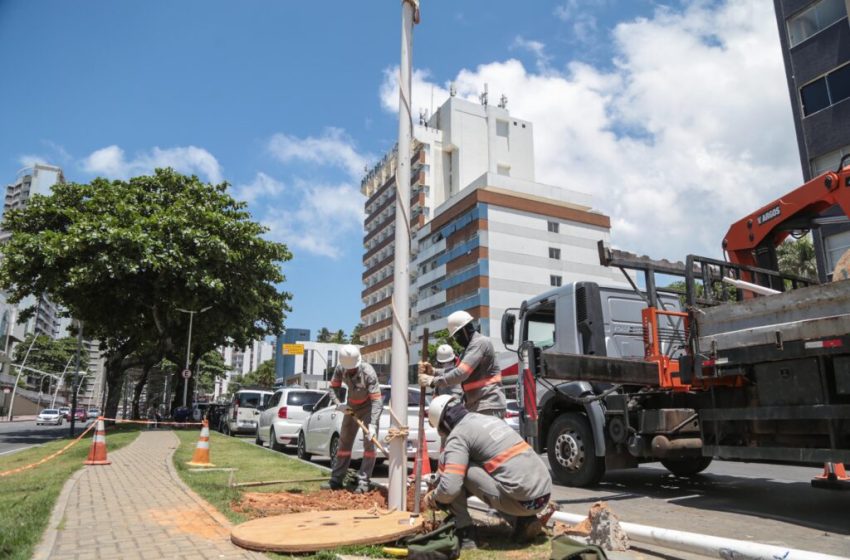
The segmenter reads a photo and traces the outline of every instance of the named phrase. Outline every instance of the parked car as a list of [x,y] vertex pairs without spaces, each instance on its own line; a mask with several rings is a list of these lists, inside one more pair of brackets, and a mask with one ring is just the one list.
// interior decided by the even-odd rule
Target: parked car
[[55,425],[62,425],[65,416],[57,409],[43,409],[38,415],[36,419],[36,425],[52,424]]
[[60,414],[65,418],[63,419],[70,421],[70,407],[64,406],[58,409]]
[[[297,444],[298,456],[307,461],[314,455],[325,456],[334,459],[337,451],[343,416],[333,403],[330,393],[326,393],[312,408],[305,404],[305,409],[311,412],[303,424],[298,436]],[[408,457],[412,459],[415,455],[418,438],[419,390],[411,388],[408,392],[408,405],[407,424],[410,429],[406,446]],[[378,435],[382,442],[390,426],[389,402],[391,390],[389,385],[381,385],[384,412],[381,416]],[[440,439],[436,429],[430,426],[425,418],[425,436],[430,461],[436,461],[439,457]],[[352,449],[352,459],[361,459],[363,454],[362,436],[357,436]],[[380,461],[385,455],[378,449],[378,457]]]
[[75,409],[74,415],[76,423],[77,422],[82,422],[84,423],[88,421],[87,412],[85,409],[77,408],[79,409]]
[[206,413],[210,428],[220,431],[222,430],[223,419],[226,411],[226,405],[218,404],[211,404],[207,409]]
[[235,393],[223,418],[222,431],[225,435],[244,434],[256,434],[257,422],[260,412],[257,407],[266,407],[273,394],[272,391],[260,389],[242,389]]
[[254,441],[259,445],[264,445],[267,441],[272,450],[283,451],[286,445],[295,445],[303,421],[311,414],[303,409],[305,405],[314,405],[325,393],[321,391],[298,388],[285,388],[277,390],[268,402],[266,407],[261,407]]
[[505,422],[509,425],[518,433],[520,433],[520,408],[518,402],[514,399],[506,399],[506,405]]
[[96,408],[89,408],[87,412],[87,417],[90,419],[95,419],[99,417],[100,415],[100,410]]

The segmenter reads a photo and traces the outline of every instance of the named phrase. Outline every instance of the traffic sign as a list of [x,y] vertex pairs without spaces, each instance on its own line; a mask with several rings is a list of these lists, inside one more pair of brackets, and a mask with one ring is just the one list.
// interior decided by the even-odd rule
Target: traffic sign
[[190,379],[192,374],[190,369],[184,369],[182,372],[182,377],[185,379]]
[[282,344],[282,355],[303,355],[305,349],[303,344]]

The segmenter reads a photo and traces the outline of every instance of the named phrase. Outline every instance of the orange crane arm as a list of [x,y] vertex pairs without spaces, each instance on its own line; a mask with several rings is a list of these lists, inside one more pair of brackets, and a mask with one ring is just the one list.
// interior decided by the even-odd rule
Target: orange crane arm
[[776,269],[776,262],[767,262],[761,257],[764,252],[773,255],[774,249],[794,230],[810,229],[813,220],[828,208],[836,205],[840,207],[846,216],[850,217],[850,167],[843,167],[846,157],[842,159],[839,172],[829,171],[813,179],[794,190],[764,206],[733,224],[723,240],[723,248],[727,253],[729,262],[751,266]]

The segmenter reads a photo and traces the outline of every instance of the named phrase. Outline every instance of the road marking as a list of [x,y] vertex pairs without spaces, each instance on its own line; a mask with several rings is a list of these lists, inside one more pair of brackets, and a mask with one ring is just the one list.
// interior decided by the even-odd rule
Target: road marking
[[33,445],[31,446],[27,446],[14,449],[6,451],[0,452],[0,455],[3,455],[12,453],[28,449],[32,447],[37,447],[40,445]]

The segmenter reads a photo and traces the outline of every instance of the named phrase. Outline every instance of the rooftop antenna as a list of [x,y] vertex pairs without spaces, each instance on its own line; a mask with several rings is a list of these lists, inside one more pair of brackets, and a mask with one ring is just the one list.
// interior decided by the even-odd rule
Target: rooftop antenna
[[487,106],[488,104],[488,84],[484,83],[484,89],[483,93],[479,95],[480,102],[483,106]]
[[426,124],[426,111],[424,108],[420,108],[419,115],[419,125],[421,126],[425,126]]
[[498,107],[505,109],[507,105],[508,101],[508,99],[506,95],[502,94],[500,98],[500,103],[499,101]]
[[450,92],[450,97],[454,97],[458,94],[457,93],[456,87],[454,82],[450,82],[450,87],[449,94]]

